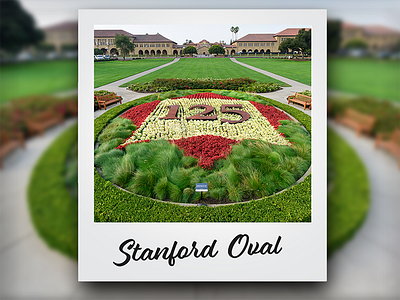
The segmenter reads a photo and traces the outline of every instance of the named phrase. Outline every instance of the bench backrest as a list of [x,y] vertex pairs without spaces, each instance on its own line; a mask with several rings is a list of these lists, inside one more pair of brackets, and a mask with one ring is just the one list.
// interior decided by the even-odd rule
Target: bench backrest
[[10,137],[6,131],[7,130],[2,129],[0,135],[0,145],[4,145],[5,144],[11,140]]
[[400,129],[398,128],[396,128],[394,132],[392,134],[390,138],[390,140],[394,142],[396,144],[400,145]]
[[296,99],[307,102],[311,102],[311,97],[310,97],[306,95],[300,94],[296,92],[295,97]]
[[372,127],[375,122],[376,118],[373,116],[361,113],[353,109],[349,108],[348,108],[345,113],[345,116],[354,120],[365,125],[371,126]]
[[97,99],[101,101],[105,101],[112,100],[116,99],[116,97],[115,93],[111,93],[113,94],[109,94],[101,96],[97,96]]

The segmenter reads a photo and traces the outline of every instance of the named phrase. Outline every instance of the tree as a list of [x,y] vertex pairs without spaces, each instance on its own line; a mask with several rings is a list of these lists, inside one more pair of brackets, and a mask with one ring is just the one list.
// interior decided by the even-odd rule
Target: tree
[[193,46],[188,46],[183,49],[183,54],[197,54],[197,49]]
[[234,29],[235,36],[235,40],[237,40],[237,33],[239,32],[239,28],[237,25]]
[[129,37],[125,35],[121,34],[116,34],[114,38],[115,40],[115,45],[120,51],[123,56],[124,61],[125,59],[126,54],[128,54],[132,51],[134,51],[135,45],[131,42]]
[[346,43],[347,44],[343,47],[346,49],[366,49],[368,48],[368,44],[362,40],[358,39],[353,39]]
[[103,51],[101,49],[95,48],[94,49],[94,55],[103,55]]
[[192,40],[188,39],[190,40],[187,39],[186,40],[183,44],[183,45],[187,45],[188,44],[193,43]]
[[329,20],[327,23],[327,52],[330,53],[336,53],[338,50],[340,46],[341,40],[341,31],[342,25],[341,21],[337,20]]
[[43,32],[35,27],[35,22],[32,16],[27,13],[16,0],[11,0],[7,1],[0,1],[0,49],[9,52],[18,52],[27,46],[34,45],[43,40],[44,36]]
[[211,46],[208,51],[211,54],[225,54],[225,49],[220,45],[218,44],[214,44],[216,45]]
[[[232,39],[234,39],[233,35],[235,31],[235,27],[233,25],[230,29],[230,30],[232,34]],[[231,42],[231,44],[232,44],[232,43]]]
[[311,29],[307,31],[303,28],[304,29],[300,29],[298,33],[294,39],[292,43],[292,49],[295,49],[296,48],[300,50],[302,54],[302,58],[304,58],[304,53],[309,53],[311,50]]
[[293,47],[294,49],[293,43],[294,39],[293,38],[289,38],[289,39],[282,41],[280,45],[279,46],[279,50],[283,52],[288,52],[289,49],[294,50]]

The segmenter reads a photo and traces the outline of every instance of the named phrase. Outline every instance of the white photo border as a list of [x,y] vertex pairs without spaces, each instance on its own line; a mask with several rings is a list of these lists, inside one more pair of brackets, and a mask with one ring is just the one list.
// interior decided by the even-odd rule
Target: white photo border
[[[326,83],[326,52],[326,10],[321,9],[311,10],[236,10],[186,10],[152,10],[148,9],[138,10],[79,10],[79,82],[78,86],[79,100],[79,155],[79,204],[78,281],[173,281],[177,282],[194,281],[202,282],[255,281],[327,281],[326,223],[327,219],[326,184],[326,100],[327,96]],[[313,97],[312,118],[312,221],[307,223],[94,223],[93,132],[94,125],[92,100],[94,87],[93,36],[95,25],[151,25],[198,24],[199,17],[205,24],[232,25],[232,20],[240,20],[239,24],[279,25],[308,23],[312,29],[312,93]],[[132,238],[144,248],[171,247],[176,240],[178,247],[183,246],[190,248],[195,240],[199,249],[214,243],[214,257],[176,259],[173,266],[166,260],[131,261],[122,267],[118,267],[112,262],[122,262],[126,257],[119,249],[121,243]],[[283,249],[278,254],[268,255],[243,255],[237,258],[230,257],[227,252],[230,243],[238,234],[247,234],[251,243],[266,243],[277,244],[280,236],[279,247]]]

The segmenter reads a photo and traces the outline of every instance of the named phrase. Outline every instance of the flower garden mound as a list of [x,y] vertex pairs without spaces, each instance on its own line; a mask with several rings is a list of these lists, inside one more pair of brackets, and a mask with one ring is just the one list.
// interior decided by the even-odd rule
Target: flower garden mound
[[200,93],[174,99],[156,100],[137,105],[111,121],[98,138],[100,146],[95,150],[95,164],[103,178],[133,193],[154,199],[184,203],[198,203],[200,195],[194,191],[195,184],[201,182],[208,183],[209,189],[205,196],[205,201],[209,203],[234,203],[265,197],[292,186],[308,169],[311,163],[311,143],[309,134],[286,114],[273,106],[251,101],[240,100],[212,93]]

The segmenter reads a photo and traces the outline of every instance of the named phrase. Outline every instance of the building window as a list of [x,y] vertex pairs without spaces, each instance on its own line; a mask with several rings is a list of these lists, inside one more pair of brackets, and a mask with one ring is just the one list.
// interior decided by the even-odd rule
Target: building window
[[247,45],[247,43],[243,43],[243,46],[246,47]]
[[165,47],[165,44],[162,44],[162,47]]
[[94,40],[94,45],[96,45],[96,40]]
[[270,46],[270,43],[266,43],[266,46]]
[[150,47],[155,47],[155,44],[150,44]]
[[260,46],[265,46],[265,43],[261,43]]
[[239,47],[243,46],[242,45],[242,43],[239,43]]
[[248,43],[248,46],[253,46],[253,43]]
[[170,47],[169,44],[166,44],[166,47]]
[[254,43],[254,46],[259,46],[259,43]]
[[145,44],[145,47],[149,47],[149,45],[147,44]]
[[271,43],[272,48],[274,45],[274,43]]
[[160,44],[156,44],[156,47],[160,47]]

